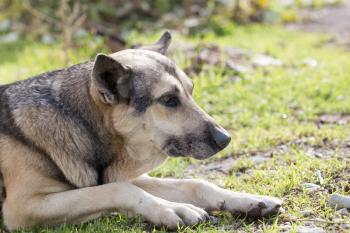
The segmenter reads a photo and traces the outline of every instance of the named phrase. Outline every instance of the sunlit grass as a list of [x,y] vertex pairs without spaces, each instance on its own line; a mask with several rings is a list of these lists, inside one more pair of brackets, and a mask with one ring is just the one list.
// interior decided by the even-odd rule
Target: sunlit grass
[[[241,229],[246,232],[254,232],[259,228],[264,232],[278,232],[278,225],[289,216],[301,217],[300,210],[311,209],[316,217],[331,219],[336,216],[335,211],[327,206],[327,195],[320,193],[310,194],[299,188],[302,182],[316,182],[315,170],[321,170],[325,180],[325,186],[332,186],[335,191],[344,193],[344,182],[335,182],[333,178],[334,174],[346,174],[350,163],[335,156],[331,159],[311,158],[303,148],[292,147],[287,153],[274,155],[271,161],[256,166],[249,158],[249,151],[267,151],[281,144],[291,142],[303,138],[311,145],[322,144],[323,140],[336,141],[344,141],[349,135],[349,125],[326,125],[319,128],[315,122],[322,113],[350,113],[350,54],[333,47],[323,47],[321,43],[329,37],[322,35],[313,35],[290,31],[275,27],[253,25],[245,27],[230,25],[231,33],[219,38],[212,34],[201,38],[184,38],[176,34],[174,40],[184,43],[215,43],[223,48],[228,47],[244,48],[250,53],[266,53],[282,61],[284,65],[280,67],[260,68],[243,75],[235,82],[230,81],[230,73],[225,71],[225,67],[213,67],[207,72],[191,77],[195,84],[194,96],[199,104],[231,132],[233,139],[229,147],[217,156],[244,155],[238,158],[232,169],[232,175],[222,178],[228,188],[239,191],[278,196],[284,200],[286,213],[278,217],[256,222],[243,221]],[[12,44],[0,44],[0,83],[8,83],[51,70],[64,67],[62,48],[59,44],[45,45],[27,41],[22,41]],[[143,223],[141,219],[133,220],[120,215],[101,219],[79,226],[62,226],[45,230],[41,229],[35,232],[140,232],[153,229]],[[80,48],[70,51],[70,65],[94,58],[97,52],[106,51],[102,39],[85,38]],[[232,223],[243,220],[225,214],[220,216],[218,225],[206,223],[193,228],[182,229],[183,232],[216,232],[220,230],[230,232]],[[182,177],[185,170],[192,160],[184,159],[171,159],[151,175]],[[154,41],[158,35],[141,35],[133,32],[128,39],[130,44]],[[173,57],[183,67],[191,62],[179,54]],[[305,58],[311,58],[317,61],[317,67],[310,67],[302,63]],[[240,176],[236,176],[236,172],[243,168],[250,171]],[[292,223],[292,230],[303,223],[296,221]]]

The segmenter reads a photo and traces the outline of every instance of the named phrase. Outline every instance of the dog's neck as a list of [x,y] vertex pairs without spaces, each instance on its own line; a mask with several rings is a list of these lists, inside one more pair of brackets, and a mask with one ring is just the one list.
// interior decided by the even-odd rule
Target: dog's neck
[[136,178],[142,175],[151,171],[159,166],[166,161],[167,157],[166,155],[162,153],[156,148],[150,145],[140,144],[133,144],[127,143],[123,146],[119,147],[118,152],[111,165],[105,170],[104,177],[104,182],[107,183],[119,181],[128,181]]

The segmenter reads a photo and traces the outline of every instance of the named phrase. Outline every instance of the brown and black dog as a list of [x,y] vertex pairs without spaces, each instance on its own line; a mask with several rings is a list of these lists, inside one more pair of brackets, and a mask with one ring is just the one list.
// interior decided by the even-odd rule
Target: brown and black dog
[[206,219],[208,210],[223,210],[255,217],[264,216],[277,213],[282,202],[276,198],[229,191],[202,180],[186,179],[182,180],[153,178],[145,174],[160,165],[170,156],[191,156],[198,159],[208,158],[227,146],[231,140],[229,134],[195,103],[192,97],[193,84],[189,78],[164,54],[172,38],[167,31],[156,44],[136,49],[125,50],[109,55],[99,54],[94,61],[80,64],[61,70],[46,73],[30,79],[9,85],[0,86],[0,169],[5,192],[2,211],[5,225],[9,230],[41,225],[47,226],[63,223],[78,223],[93,219],[113,211],[120,211],[140,215],[153,224],[175,228],[179,225],[192,225]]

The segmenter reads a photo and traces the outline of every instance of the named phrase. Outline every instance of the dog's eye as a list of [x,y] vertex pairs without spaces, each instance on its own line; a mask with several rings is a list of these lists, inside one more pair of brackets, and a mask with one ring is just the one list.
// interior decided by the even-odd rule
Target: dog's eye
[[164,96],[160,98],[159,102],[163,105],[170,108],[174,108],[179,106],[180,105],[180,101],[178,97],[173,95],[167,95],[169,96]]

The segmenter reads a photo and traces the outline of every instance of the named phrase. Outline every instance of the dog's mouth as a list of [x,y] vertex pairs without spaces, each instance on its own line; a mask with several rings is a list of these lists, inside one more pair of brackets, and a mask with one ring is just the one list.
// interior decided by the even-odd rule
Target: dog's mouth
[[201,134],[188,134],[181,137],[173,137],[169,136],[162,149],[164,152],[173,157],[188,156],[198,159],[205,159],[210,157],[227,147],[230,142],[231,138],[227,131],[221,127],[214,124],[210,124]]
[[202,160],[211,157],[223,149],[219,147],[214,143],[209,140],[202,139],[190,140],[184,140],[173,138],[169,139],[163,148],[163,151],[168,155],[172,157],[193,157],[193,158]]

